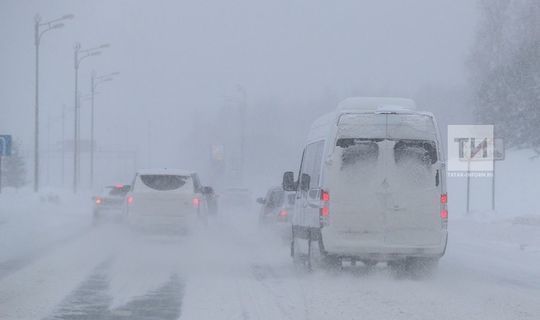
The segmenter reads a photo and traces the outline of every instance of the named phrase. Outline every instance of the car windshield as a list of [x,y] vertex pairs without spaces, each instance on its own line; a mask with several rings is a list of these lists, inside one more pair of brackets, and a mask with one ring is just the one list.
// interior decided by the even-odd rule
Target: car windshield
[[270,197],[268,198],[266,203],[267,207],[272,208],[280,207],[283,203],[284,199],[284,191],[282,190],[278,190],[270,193]]
[[296,194],[294,193],[288,193],[287,196],[287,202],[289,206],[293,206],[295,202]]

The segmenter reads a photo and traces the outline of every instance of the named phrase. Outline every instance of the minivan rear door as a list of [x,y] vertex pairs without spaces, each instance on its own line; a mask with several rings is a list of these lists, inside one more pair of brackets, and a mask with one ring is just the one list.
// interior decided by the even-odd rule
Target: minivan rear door
[[355,234],[357,238],[377,244],[383,242],[392,246],[410,246],[438,244],[440,240],[440,229],[439,208],[440,186],[437,185],[435,164],[438,159],[437,134],[431,117],[419,114],[382,114],[371,113],[365,114],[344,115],[341,120],[335,149],[332,158],[328,180],[331,191],[331,201],[330,208],[332,219],[332,226],[342,232]]
[[382,139],[364,138],[341,138],[337,140],[337,144],[328,168],[327,182],[330,195],[329,224],[334,231],[361,241],[365,245],[380,245],[384,240],[384,230],[385,222],[383,200],[381,192],[385,176],[384,160],[385,154],[380,145]]
[[439,215],[440,205],[440,189],[435,166],[437,159],[429,156],[431,150],[436,150],[435,141],[414,139],[393,140],[393,156],[387,163],[387,177],[389,185],[385,207],[386,224],[385,243],[397,246],[439,245],[440,239],[440,219]]

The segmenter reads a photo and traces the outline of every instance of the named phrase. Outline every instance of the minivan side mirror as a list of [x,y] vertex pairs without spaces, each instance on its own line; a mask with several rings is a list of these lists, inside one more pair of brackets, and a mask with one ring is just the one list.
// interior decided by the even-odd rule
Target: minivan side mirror
[[308,191],[310,187],[310,175],[305,173],[302,173],[300,183],[300,189],[303,191]]
[[282,187],[284,191],[295,191],[296,187],[294,179],[294,173],[290,171],[283,173],[283,178]]

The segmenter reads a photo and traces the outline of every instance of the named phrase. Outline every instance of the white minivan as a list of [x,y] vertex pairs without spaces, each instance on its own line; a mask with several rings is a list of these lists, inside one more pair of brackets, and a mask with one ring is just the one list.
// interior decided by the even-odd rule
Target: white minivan
[[434,265],[445,252],[447,241],[447,217],[446,172],[439,131],[432,113],[415,111],[415,101],[401,98],[349,98],[340,103],[336,111],[318,118],[312,125],[304,148],[297,182],[293,172],[285,172],[283,179],[283,189],[296,191],[295,207],[292,218],[292,231],[291,254],[297,261],[305,261],[310,266],[314,256],[320,257],[322,261],[341,265],[342,260],[349,260],[353,265],[358,260],[371,267],[378,262],[387,262],[389,266],[408,267],[419,265]]
[[154,233],[177,234],[189,233],[195,227],[202,222],[206,222],[208,211],[207,194],[213,193],[210,187],[202,187],[197,174],[193,172],[174,169],[148,169],[138,171],[135,175],[131,189],[125,198],[124,211],[128,222],[133,228]]

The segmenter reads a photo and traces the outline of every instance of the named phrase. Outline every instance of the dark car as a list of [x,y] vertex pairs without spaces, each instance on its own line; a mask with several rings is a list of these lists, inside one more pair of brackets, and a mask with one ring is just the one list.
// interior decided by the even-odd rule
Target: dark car
[[208,213],[212,215],[216,215],[218,212],[218,199],[217,201],[218,196],[215,193],[213,188],[209,186],[202,186],[201,191],[206,200],[208,208]]
[[123,206],[124,198],[131,188],[130,185],[119,184],[114,186],[106,186],[99,195],[93,196],[93,214],[94,220],[98,220],[107,217],[111,217],[120,218],[121,216]]
[[290,215],[294,206],[295,196],[294,192],[285,192],[282,187],[272,187],[267,192],[266,196],[263,198],[258,198],[257,202],[262,205],[259,214],[259,221],[261,225],[276,224],[290,224]]

